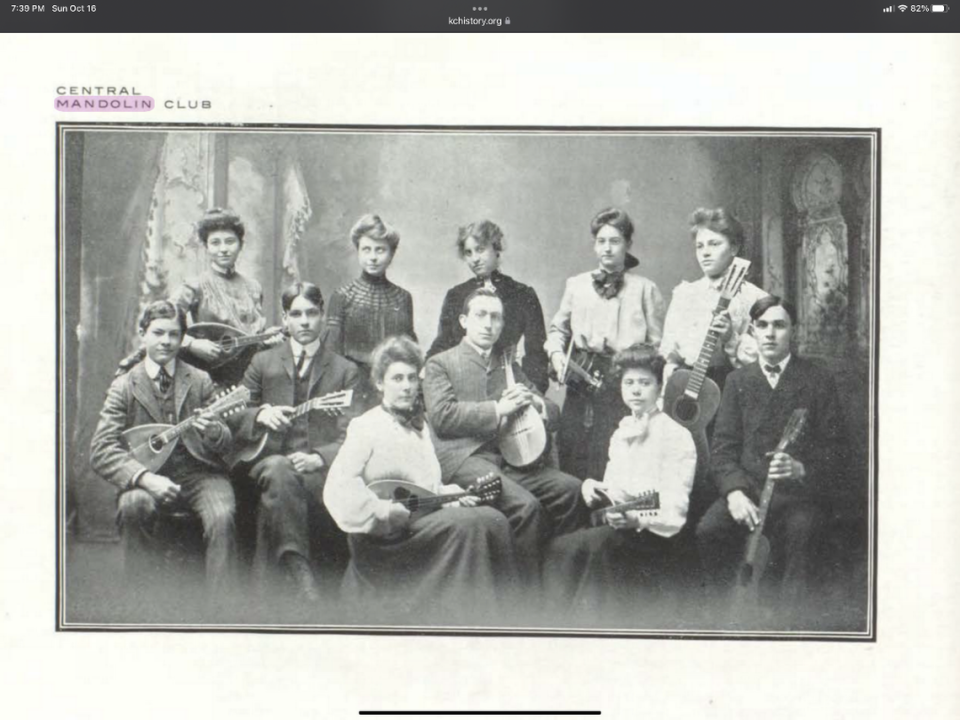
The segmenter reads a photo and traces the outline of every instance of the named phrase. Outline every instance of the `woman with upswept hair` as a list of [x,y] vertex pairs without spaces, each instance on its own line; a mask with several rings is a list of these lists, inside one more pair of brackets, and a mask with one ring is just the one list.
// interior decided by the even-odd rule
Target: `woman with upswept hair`
[[616,383],[604,383],[600,390],[593,391],[569,371],[567,357],[594,368],[602,375],[609,370],[614,353],[637,343],[659,344],[663,325],[663,300],[656,283],[645,277],[630,271],[640,263],[629,251],[633,246],[634,225],[627,213],[612,206],[597,213],[590,223],[594,251],[599,262],[598,268],[567,279],[560,307],[550,325],[545,346],[554,374],[567,380],[567,390],[557,438],[560,469],[578,478],[597,477],[603,475],[610,438],[625,412]]
[[[261,284],[256,280],[237,271],[236,264],[245,244],[245,227],[240,217],[228,209],[214,208],[207,211],[197,223],[196,232],[206,251],[209,266],[196,276],[188,279],[171,294],[171,299],[188,315],[191,324],[211,322],[229,326],[250,335],[266,332],[267,323],[263,308],[263,294]],[[186,335],[181,353],[188,362],[214,363],[221,358],[222,348],[214,340]],[[221,384],[232,384],[241,380],[246,364],[232,362],[219,368],[211,367],[209,371],[214,380]],[[279,334],[260,345],[266,348],[283,340]],[[250,360],[248,352],[243,358]]]
[[403,480],[434,495],[459,493],[459,486],[442,484],[439,463],[418,401],[423,355],[411,338],[391,336],[378,345],[371,357],[371,376],[382,402],[351,422],[345,441],[330,469],[323,492],[323,502],[341,529],[349,535],[351,562],[344,580],[343,597],[361,610],[375,613],[377,621],[418,619],[430,622],[468,620],[475,625],[478,615],[493,620],[516,579],[511,530],[504,515],[492,508],[479,506],[477,498],[468,495],[417,518],[404,505],[378,496],[367,486],[379,480]]
[[549,384],[547,356],[542,348],[546,338],[543,313],[539,299],[534,289],[501,272],[501,256],[504,250],[504,236],[499,226],[486,218],[459,228],[456,242],[458,254],[475,277],[447,290],[442,307],[437,336],[427,353],[428,358],[456,346],[465,335],[459,319],[465,299],[479,287],[491,287],[502,300],[504,307],[504,326],[500,337],[493,350],[499,355],[505,350],[514,350],[522,339],[524,351],[521,367],[527,376],[541,392],[546,392]]
[[359,277],[334,292],[329,303],[323,340],[327,347],[357,364],[361,370],[362,378],[356,402],[360,412],[376,405],[376,393],[369,380],[371,357],[374,348],[388,336],[405,335],[416,341],[413,318],[413,301],[410,293],[387,279],[387,271],[393,261],[400,242],[400,235],[376,214],[366,214],[355,223],[350,232],[350,239],[355,249],[361,273]]

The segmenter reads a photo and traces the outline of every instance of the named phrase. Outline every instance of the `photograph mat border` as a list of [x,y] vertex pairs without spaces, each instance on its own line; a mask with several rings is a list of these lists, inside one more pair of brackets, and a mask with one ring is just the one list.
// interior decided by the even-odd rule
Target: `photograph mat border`
[[[849,642],[877,642],[878,545],[878,401],[880,254],[880,188],[881,128],[811,128],[728,126],[503,126],[275,124],[109,122],[57,121],[56,125],[56,316],[57,329],[55,341],[57,369],[55,450],[56,454],[55,625],[56,632],[129,632],[387,635],[436,635],[456,637],[529,637],[674,639],[691,640],[761,640]],[[493,134],[513,136],[700,137],[721,137],[862,138],[871,140],[871,171],[870,214],[871,220],[868,378],[867,527],[867,581],[865,631],[762,631],[523,628],[423,626],[269,625],[194,624],[72,623],[66,619],[66,474],[65,370],[64,353],[66,330],[63,316],[65,265],[64,219],[66,208],[64,144],[69,131],[154,133],[169,130],[248,134],[371,134],[408,135],[436,134],[482,136]]]

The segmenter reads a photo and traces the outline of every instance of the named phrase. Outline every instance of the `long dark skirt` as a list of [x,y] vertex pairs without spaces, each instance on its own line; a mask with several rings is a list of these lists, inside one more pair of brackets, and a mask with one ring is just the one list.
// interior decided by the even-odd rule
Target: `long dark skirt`
[[571,390],[566,394],[557,437],[558,455],[561,470],[581,480],[588,478],[602,480],[608,459],[610,439],[628,410],[622,401],[619,387],[607,388],[594,395],[586,395]]
[[419,518],[411,523],[401,537],[385,539],[370,535],[351,535],[349,541],[352,558],[344,579],[341,593],[343,601],[354,610],[358,621],[367,624],[480,625],[500,621],[518,582],[509,524],[503,514],[489,507],[448,507]]
[[590,624],[617,626],[631,626],[642,620],[644,605],[656,596],[660,579],[673,554],[674,541],[646,531],[639,533],[633,530],[615,530],[610,525],[579,530],[556,538],[550,543],[544,563],[544,588],[550,613],[558,618],[573,617],[580,622],[591,619]]

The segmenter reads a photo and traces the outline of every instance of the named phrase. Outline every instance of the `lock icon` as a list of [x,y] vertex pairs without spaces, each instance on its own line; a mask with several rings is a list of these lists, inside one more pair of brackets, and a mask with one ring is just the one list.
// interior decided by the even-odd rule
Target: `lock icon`
[[510,25],[511,23],[510,17],[508,15],[505,19],[505,23],[506,25]]

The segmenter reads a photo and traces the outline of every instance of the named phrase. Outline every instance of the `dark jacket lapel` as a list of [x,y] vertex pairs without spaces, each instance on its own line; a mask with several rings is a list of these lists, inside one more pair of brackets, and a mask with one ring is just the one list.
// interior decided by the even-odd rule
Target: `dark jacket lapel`
[[192,368],[185,363],[179,361],[176,363],[174,389],[175,387],[175,399],[176,417],[178,421],[182,419],[182,408],[192,386],[194,379]]
[[760,367],[759,362],[755,362],[745,367],[745,387],[751,393],[758,395],[765,392],[769,392],[771,389],[767,380]]
[[308,395],[312,397],[317,384],[326,376],[330,365],[331,358],[330,354],[322,344],[314,357],[310,369],[310,378]]
[[291,381],[294,381],[295,369],[295,360],[293,355],[293,351],[289,338],[280,346],[279,359],[283,368]]
[[458,354],[461,363],[471,363],[481,368],[486,373],[489,367],[488,362],[484,360],[481,356],[467,341],[464,337],[458,347]]
[[146,411],[153,421],[159,423],[166,423],[162,410],[154,392],[152,381],[147,374],[142,360],[130,372],[130,385],[134,397]]
[[795,354],[793,354],[786,368],[783,369],[781,377],[777,385],[776,392],[782,398],[788,398],[799,394],[806,384],[808,374],[804,365],[803,360]]

